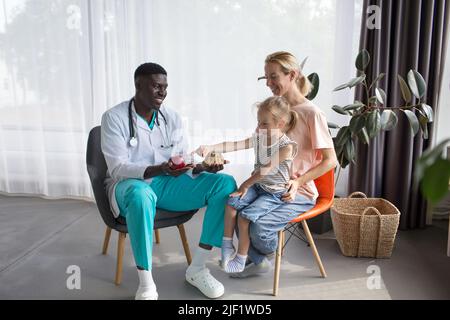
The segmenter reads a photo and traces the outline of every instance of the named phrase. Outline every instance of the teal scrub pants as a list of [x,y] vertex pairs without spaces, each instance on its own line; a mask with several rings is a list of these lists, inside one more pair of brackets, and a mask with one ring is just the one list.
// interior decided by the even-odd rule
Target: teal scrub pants
[[207,206],[203,223],[200,243],[217,247],[221,247],[223,235],[225,206],[230,194],[236,190],[236,183],[233,177],[225,174],[203,172],[194,179],[185,174],[178,177],[160,176],[153,178],[150,184],[143,180],[129,179],[122,181],[116,186],[115,195],[120,211],[120,215],[126,219],[132,249],[135,260],[137,266],[145,270],[151,270],[152,264],[153,230],[156,207],[170,211],[187,211],[201,208]]

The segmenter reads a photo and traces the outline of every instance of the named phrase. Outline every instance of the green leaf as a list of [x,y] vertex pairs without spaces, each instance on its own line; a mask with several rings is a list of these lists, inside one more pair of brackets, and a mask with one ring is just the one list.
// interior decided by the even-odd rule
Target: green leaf
[[345,145],[344,152],[344,154],[346,159],[351,162],[354,160],[355,154],[355,148],[354,143],[352,139],[349,139]]
[[369,52],[365,49],[363,49],[358,55],[356,59],[355,64],[356,68],[360,71],[364,71],[366,69],[370,62],[370,56]]
[[370,143],[370,139],[366,129],[365,127],[359,131],[357,135],[359,140],[361,140],[364,144],[368,144]]
[[434,113],[432,107],[426,104],[422,103],[419,108],[423,113],[426,117],[429,123],[434,121]]
[[435,162],[437,158],[442,156],[444,149],[450,142],[450,138],[439,143],[439,144],[432,148],[430,148],[423,152],[423,153],[419,160],[419,165],[428,166]]
[[407,78],[409,86],[414,95],[417,99],[421,99],[424,95],[426,90],[426,84],[424,79],[421,74],[414,70],[410,70],[408,73]]
[[380,73],[382,74],[379,74],[377,78],[372,82],[369,88],[369,90],[379,81],[387,74],[383,73]]
[[332,122],[327,122],[329,130],[330,129],[339,129],[340,127],[340,126]]
[[300,71],[303,71],[304,69],[304,67],[308,59],[308,57],[306,57],[302,62],[300,65]]
[[377,102],[377,97],[375,96],[373,96],[369,98],[368,103],[371,104],[376,104]]
[[367,128],[367,132],[370,138],[372,138],[376,136],[380,130],[381,128],[381,119],[379,112],[376,110],[369,113],[366,119],[366,123],[365,126]]
[[335,138],[332,138],[334,145],[335,152],[338,158],[339,158],[339,156],[343,151],[343,147],[345,146],[341,145],[337,145],[337,137],[333,137]]
[[347,83],[342,85],[341,85],[335,88],[333,91],[338,91],[343,89],[348,88],[348,84]]
[[417,184],[423,179],[425,172],[426,168],[427,168],[434,164],[438,159],[443,157],[444,150],[450,142],[450,138],[449,138],[439,143],[439,144],[434,147],[431,147],[424,151],[421,156],[416,163],[414,167],[414,187],[417,187]]
[[350,161],[345,157],[345,153],[343,152],[342,151],[341,156],[339,159],[340,166],[344,169],[349,165]]
[[340,114],[345,115],[350,115],[350,113],[342,108],[342,107],[335,105],[331,108],[334,110],[334,111]]
[[414,136],[416,135],[420,127],[419,122],[415,113],[409,110],[401,110],[404,112],[408,119]]
[[343,108],[343,110],[347,111],[354,110],[358,109],[365,106],[362,102],[356,101],[354,102],[356,103],[348,105]]
[[385,91],[379,88],[376,88],[376,96],[378,101],[383,105],[387,104],[386,103],[386,93],[384,92]]
[[381,129],[387,131],[388,131],[392,130],[396,126],[398,122],[398,118],[396,114],[391,110],[384,110],[382,114],[381,115]]
[[316,96],[319,90],[320,82],[320,81],[319,77],[317,73],[312,73],[307,77],[311,83],[313,87],[311,91],[307,96],[308,101],[309,100],[313,100]]
[[336,136],[336,146],[343,146],[350,138],[351,140],[351,131],[350,131],[348,126],[344,126],[339,130],[337,135]]
[[410,90],[407,84],[403,78],[399,75],[398,74],[398,79],[399,81],[402,94],[404,100],[407,104],[410,102],[411,102],[412,95]]
[[363,115],[356,115],[358,116],[353,116],[350,122],[349,127],[351,131],[353,134],[357,134],[365,125],[365,116]]
[[425,140],[429,139],[428,138],[428,118],[420,113],[419,112],[419,117],[418,117],[421,130],[422,130],[422,138]]
[[450,173],[450,160],[439,158],[430,166],[425,169],[423,179],[421,183],[421,189],[424,196],[433,203],[437,203],[447,194],[449,185]]
[[361,83],[365,80],[366,76],[364,73],[363,75],[352,79],[348,84],[348,87],[351,88]]

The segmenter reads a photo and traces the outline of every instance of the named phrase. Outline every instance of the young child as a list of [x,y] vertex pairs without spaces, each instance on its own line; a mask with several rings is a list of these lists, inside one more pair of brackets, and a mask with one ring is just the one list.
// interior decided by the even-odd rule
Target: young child
[[[283,203],[282,195],[288,192],[288,183],[290,179],[292,162],[297,152],[297,144],[288,138],[285,134],[294,128],[298,118],[297,113],[291,110],[287,101],[281,97],[270,97],[258,105],[258,110],[257,114],[258,124],[255,135],[242,141],[220,143],[215,145],[201,146],[195,152],[202,157],[212,151],[223,153],[252,148],[255,152],[255,159],[254,170],[249,178],[240,186],[238,190],[230,195],[225,211],[224,235],[222,245],[221,264],[226,273],[238,273],[244,270],[250,244],[249,231],[249,222],[254,222],[260,217],[268,213]],[[235,249],[232,242],[236,221],[237,212],[239,212],[238,219],[239,240],[238,251],[234,259]]]

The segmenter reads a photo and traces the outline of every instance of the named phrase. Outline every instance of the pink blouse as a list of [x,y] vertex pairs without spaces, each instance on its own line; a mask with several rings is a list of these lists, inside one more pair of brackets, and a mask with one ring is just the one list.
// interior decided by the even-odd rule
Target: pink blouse
[[[316,167],[322,160],[322,155],[319,149],[325,149],[334,148],[333,141],[329,131],[327,121],[324,112],[311,102],[308,100],[291,108],[299,114],[299,120],[295,127],[287,135],[298,144],[298,151],[297,155],[294,159],[293,166],[293,173],[299,176],[304,174],[312,168]],[[314,200],[317,198],[318,194],[316,187],[312,180],[304,185],[299,187],[298,193]]]

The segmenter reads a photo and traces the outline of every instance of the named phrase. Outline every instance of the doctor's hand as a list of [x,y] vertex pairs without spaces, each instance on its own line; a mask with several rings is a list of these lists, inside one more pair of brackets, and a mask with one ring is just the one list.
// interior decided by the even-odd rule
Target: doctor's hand
[[180,169],[172,169],[169,164],[168,162],[165,162],[161,164],[161,168],[164,173],[171,176],[176,177],[177,177],[185,173],[191,169],[192,169],[195,167],[191,164],[189,164],[184,167]]
[[223,170],[224,169],[224,165],[225,164],[228,164],[229,162],[228,160],[224,160],[224,163],[224,164],[220,164],[215,164],[207,166],[208,165],[202,164],[197,164],[195,170],[194,168],[194,173],[199,173],[204,171],[212,173],[216,173]]

